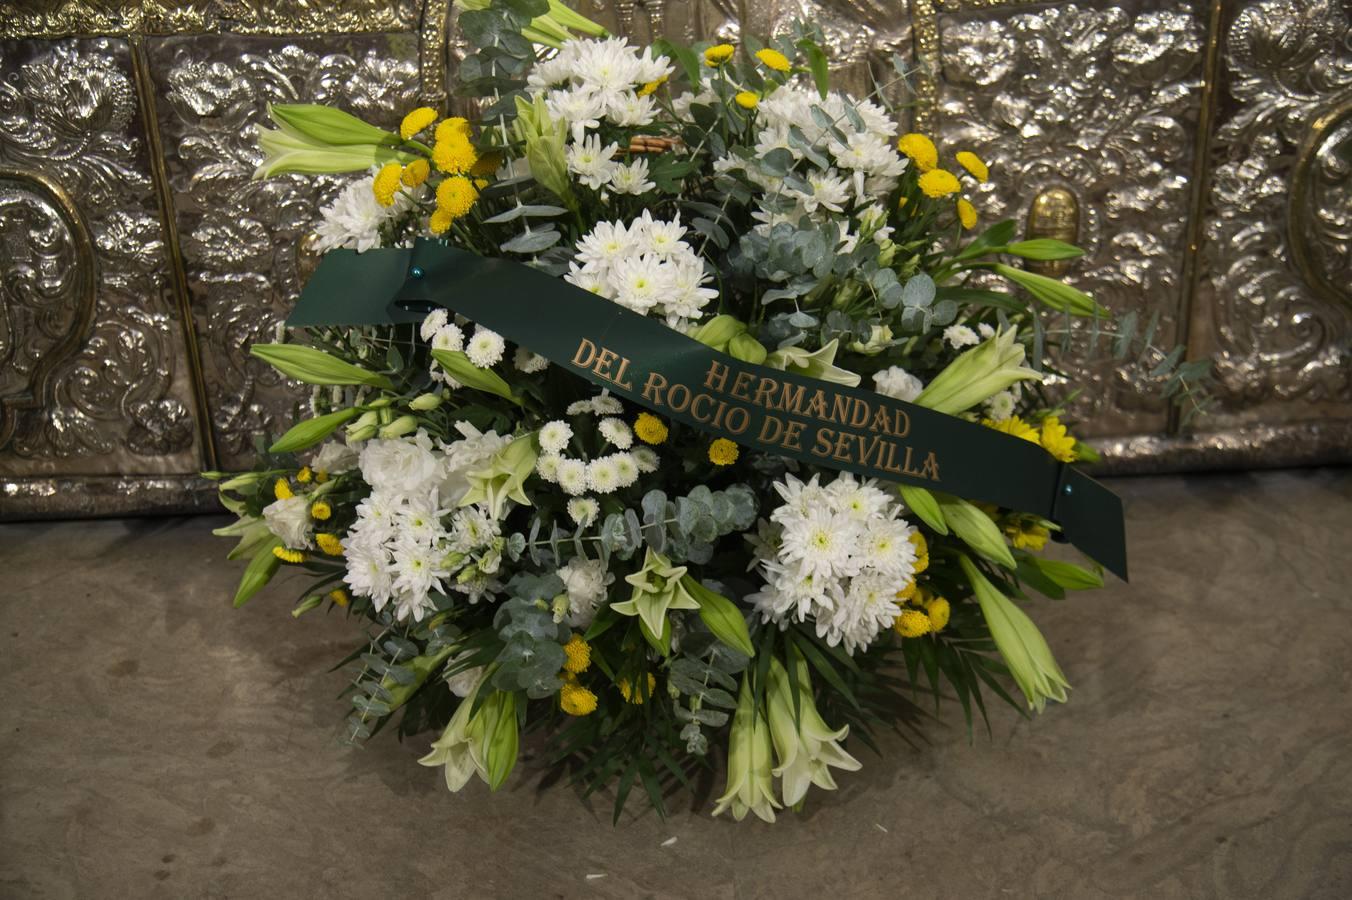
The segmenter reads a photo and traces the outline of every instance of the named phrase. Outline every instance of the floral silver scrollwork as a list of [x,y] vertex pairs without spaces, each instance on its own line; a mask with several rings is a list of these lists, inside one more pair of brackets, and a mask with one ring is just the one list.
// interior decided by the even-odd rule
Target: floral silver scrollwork
[[1224,60],[1228,111],[1216,129],[1209,199],[1205,221],[1203,301],[1207,303],[1218,348],[1218,373],[1228,406],[1235,411],[1273,401],[1346,402],[1352,398],[1352,305],[1348,288],[1352,253],[1352,173],[1349,169],[1349,108],[1352,104],[1352,31],[1346,6],[1338,0],[1262,0],[1241,7],[1225,35]]
[[[1088,253],[1070,267],[1066,278],[1118,313],[1159,311],[1161,341],[1171,341],[1182,302],[1181,270],[1193,141],[1199,100],[1203,27],[1193,7],[1179,3],[1145,10],[1065,4],[1049,8],[982,10],[942,16],[939,28],[939,138],[945,150],[972,149],[989,162],[993,176],[973,196],[986,225],[1007,217],[1026,221],[1031,203],[1050,192],[1069,192],[1080,210],[1078,242]],[[1061,363],[1089,385],[1076,402],[1076,411],[1100,432],[1122,434],[1162,430],[1166,415],[1148,370],[1111,361],[1085,366],[1069,355]]]
[[251,177],[262,156],[256,146],[256,126],[266,122],[266,105],[273,102],[333,103],[369,120],[392,126],[418,99],[418,62],[412,42],[407,56],[392,55],[385,40],[353,37],[336,53],[334,40],[285,43],[201,41],[169,41],[152,49],[152,63],[165,84],[163,129],[167,162],[180,215],[180,234],[191,293],[218,452],[223,466],[248,465],[257,436],[279,433],[308,395],[247,354],[249,344],[271,341],[303,284],[304,259],[296,249],[345,178],[289,176],[256,181]]
[[[47,183],[46,194],[21,191],[13,180],[7,193],[5,280],[12,290],[4,295],[9,360],[32,373],[42,372],[40,406],[26,409],[12,403],[8,441],[0,440],[0,468],[7,474],[32,475],[77,465],[82,472],[145,472],[192,468],[196,463],[190,406],[191,384],[170,284],[169,266],[136,105],[127,43],[108,39],[89,39],[7,46],[0,57],[0,168],[32,174],[28,185]],[[92,310],[83,306],[76,285],[96,278]],[[78,211],[59,212],[52,197],[69,197]],[[52,290],[64,298],[52,313]],[[81,230],[88,228],[88,249],[82,249]],[[58,275],[55,266],[67,264],[72,270]],[[6,393],[22,391],[7,382]]]

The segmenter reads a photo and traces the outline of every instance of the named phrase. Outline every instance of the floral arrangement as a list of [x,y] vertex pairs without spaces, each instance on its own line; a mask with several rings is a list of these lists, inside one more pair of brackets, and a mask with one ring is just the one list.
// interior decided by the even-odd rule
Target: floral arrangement
[[[879,728],[912,726],[918,686],[955,693],[970,728],[991,695],[1023,709],[1065,700],[1069,684],[1024,607],[1035,591],[1054,598],[1102,584],[1101,569],[1042,556],[1059,525],[1041,516],[755,451],[599,388],[485,326],[438,308],[417,325],[308,328],[305,342],[254,346],[253,354],[313,388],[312,413],[271,444],[254,472],[218,477],[223,503],[240,518],[219,533],[240,539],[230,556],[249,561],[234,603],[245,603],[282,569],[307,576],[294,616],[337,609],[359,625],[347,733],[358,741],[395,722],[400,736],[435,734],[422,764],[441,768],[453,792],[477,776],[496,790],[512,772],[523,733],[536,730],[546,758],[590,792],[614,784],[616,816],[635,784],[661,812],[669,794],[725,758],[726,785],[713,810],[773,821],[778,810],[801,807],[811,786],[832,790]],[[460,65],[461,96],[476,101],[475,120],[413,109],[395,134],[324,106],[273,106],[258,175],[356,173],[318,225],[319,249],[369,251],[428,239],[535,268],[739,360],[903,401],[1022,439],[1062,462],[1096,459],[1069,431],[1048,356],[1049,322],[1109,315],[1080,290],[1017,266],[1016,259],[1071,259],[1081,251],[1054,240],[1016,240],[1010,221],[979,229],[980,212],[965,192],[992,175],[973,151],[944,155],[928,136],[903,131],[882,87],[864,100],[831,91],[820,34],[806,25],[769,43],[633,47],[555,1],[476,2],[461,8],[459,25],[478,50]]]

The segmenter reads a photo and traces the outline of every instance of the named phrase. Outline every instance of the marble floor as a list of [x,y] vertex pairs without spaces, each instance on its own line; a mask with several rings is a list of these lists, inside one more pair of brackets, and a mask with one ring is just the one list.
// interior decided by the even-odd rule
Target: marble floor
[[583,806],[564,784],[541,790],[541,771],[526,760],[497,797],[476,781],[460,795],[447,795],[437,773],[415,765],[427,742],[380,735],[362,750],[340,744],[343,676],[327,670],[349,650],[352,632],[340,616],[291,618],[287,592],[263,595],[238,612],[228,603],[240,570],[222,559],[227,544],[209,534],[218,517],[0,525],[0,627],[0,898],[602,897],[786,897],[1347,898],[1352,890],[1352,470],[1309,470],[1115,480],[1127,502],[1133,582],[1033,610],[1075,688],[1070,702],[1029,723],[1002,709],[993,715],[993,736],[968,743],[957,706],[945,707],[925,746],[884,736],[882,760],[861,749],[865,769],[774,827],[711,818],[705,805],[661,820],[632,801],[619,827],[611,827],[608,797]]

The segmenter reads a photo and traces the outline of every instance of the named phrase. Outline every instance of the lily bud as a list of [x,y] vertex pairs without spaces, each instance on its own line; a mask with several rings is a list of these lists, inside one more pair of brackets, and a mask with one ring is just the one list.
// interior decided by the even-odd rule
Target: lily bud
[[375,166],[393,162],[407,163],[419,157],[414,154],[384,144],[326,144],[280,130],[260,129],[258,137],[259,146],[265,157],[252,174],[255,180],[287,173],[310,174],[335,174],[365,171]]
[[357,117],[333,107],[316,104],[268,104],[268,115],[285,133],[320,144],[341,146],[358,145],[394,145],[401,142],[398,135],[369,124]]
[[418,426],[418,420],[413,415],[403,415],[379,430],[380,437],[386,439],[397,438],[416,430]]
[[416,411],[429,411],[437,408],[442,404],[443,399],[440,395],[432,393],[426,393],[417,397],[409,403],[409,407]]
[[749,811],[766,822],[775,822],[775,810],[783,807],[775,798],[771,757],[772,753],[770,731],[765,717],[757,709],[748,679],[744,674],[729,736],[726,791],[718,800],[713,815],[719,815],[731,808],[735,820],[741,821]]
[[691,338],[719,351],[724,351],[735,337],[744,334],[747,330],[747,326],[735,317],[725,314],[720,314],[706,321],[689,334]]
[[1023,367],[1025,352],[1023,346],[1015,341],[1015,328],[1009,328],[998,332],[992,337],[963,353],[933,379],[915,399],[916,404],[952,415],[962,412],[988,399],[1018,381],[1027,380],[1040,381],[1042,376],[1034,370]]
[[538,97],[529,102],[521,97],[516,97],[517,117],[513,126],[516,138],[525,144],[526,156],[532,176],[543,186],[561,199],[570,208],[576,208],[577,202],[573,193],[565,156],[567,125],[565,121],[552,118],[545,106],[543,97]]
[[738,360],[758,365],[763,363],[768,355],[766,348],[757,340],[747,333],[735,335],[728,343],[726,352]]

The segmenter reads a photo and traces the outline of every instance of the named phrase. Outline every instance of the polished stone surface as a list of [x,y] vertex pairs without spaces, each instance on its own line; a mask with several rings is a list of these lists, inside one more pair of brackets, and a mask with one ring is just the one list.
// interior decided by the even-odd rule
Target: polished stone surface
[[498,797],[476,782],[459,795],[447,795],[437,773],[414,764],[426,743],[380,735],[363,750],[338,744],[343,676],[326,670],[348,651],[353,633],[340,616],[290,618],[291,594],[275,588],[238,612],[228,604],[240,569],[220,559],[228,545],[208,534],[219,518],[132,520],[0,526],[0,571],[5,574],[0,660],[0,898],[438,897],[1152,897],[1346,898],[1352,886],[1352,470],[1117,479],[1128,506],[1133,582],[1033,610],[1075,688],[1070,702],[1029,723],[997,710],[992,739],[966,740],[959,709],[947,706],[926,747],[884,737],[885,760],[860,750],[866,769],[773,828],[683,809],[665,823],[633,801],[619,828],[611,828],[607,798],[583,806],[566,785],[539,791],[540,771],[524,763]]

